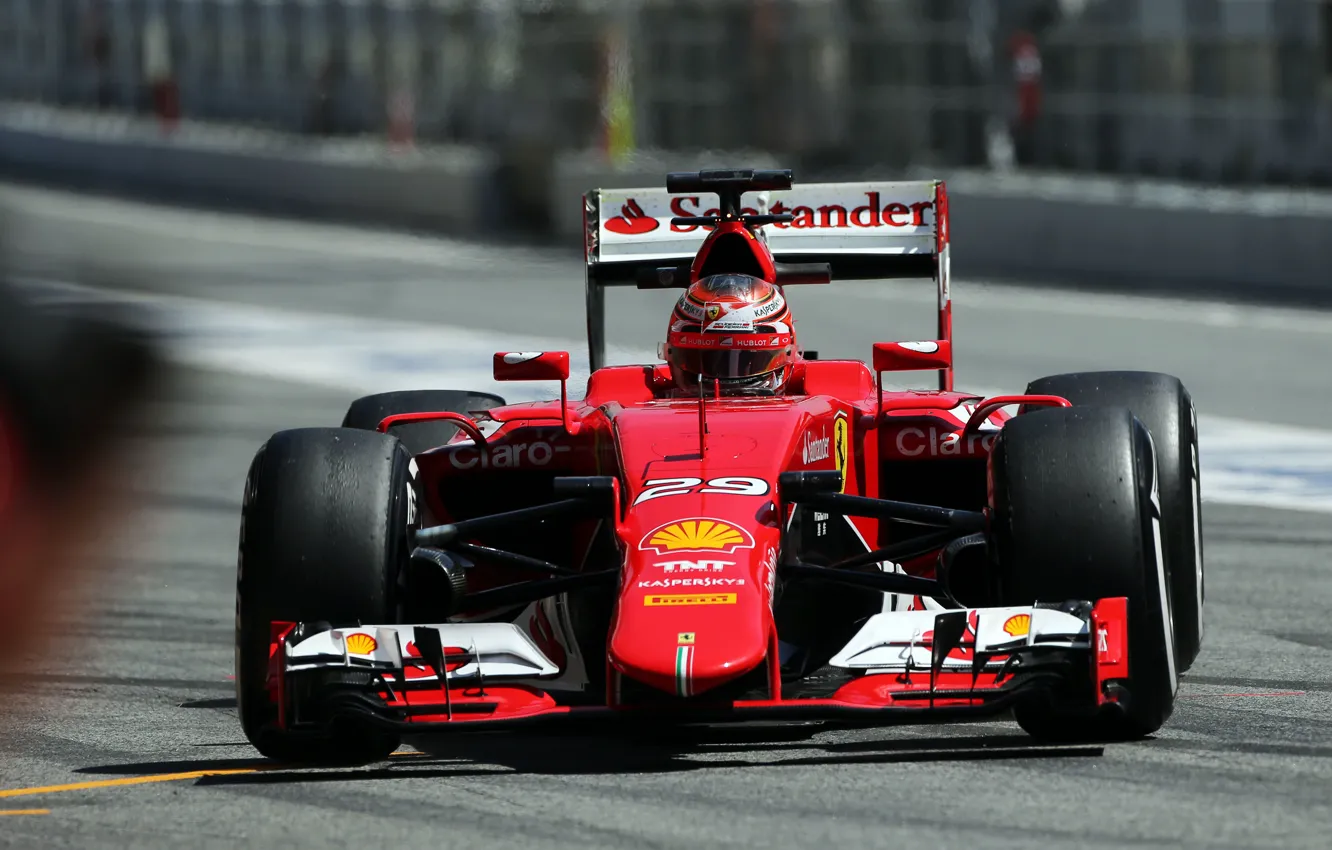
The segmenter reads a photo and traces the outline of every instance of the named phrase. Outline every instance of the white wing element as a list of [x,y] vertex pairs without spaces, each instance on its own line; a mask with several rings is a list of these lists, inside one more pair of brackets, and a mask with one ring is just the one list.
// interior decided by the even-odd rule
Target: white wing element
[[[929,669],[932,658],[932,632],[938,611],[882,612],[871,617],[850,642],[829,662],[832,666],[881,672]],[[997,652],[1035,645],[1091,650],[1088,622],[1077,616],[1046,608],[1009,607],[973,609],[967,613],[976,617],[976,634],[966,633],[963,638],[963,646],[985,652]],[[949,657],[944,663],[945,668],[970,669],[972,660]]]
[[[761,226],[773,254],[796,258],[803,253],[821,256],[934,254],[938,251],[936,209],[939,182],[931,181],[796,184],[791,190],[748,193],[743,200],[748,213],[793,213],[794,222]],[[663,187],[634,189],[599,189],[589,193],[589,201],[595,204],[596,214],[588,224],[593,247],[592,262],[643,261],[691,258],[709,231],[694,225],[675,226],[672,217],[716,214],[717,196],[708,194],[668,193]]]
[[289,672],[339,666],[390,669],[398,668],[404,660],[424,666],[424,661],[409,650],[415,628],[431,628],[439,630],[442,647],[459,649],[478,658],[449,673],[449,679],[485,678],[490,679],[530,678],[556,675],[560,670],[521,630],[511,623],[392,625],[371,625],[327,631],[311,636],[287,650],[286,668]]

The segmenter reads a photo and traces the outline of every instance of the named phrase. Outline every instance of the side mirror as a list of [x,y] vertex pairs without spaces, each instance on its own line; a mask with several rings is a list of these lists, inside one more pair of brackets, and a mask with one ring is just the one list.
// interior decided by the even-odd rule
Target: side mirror
[[567,382],[570,375],[570,357],[567,351],[549,352],[497,352],[493,359],[493,373],[495,381],[531,381],[554,380],[560,382],[560,417],[566,433],[572,436],[578,433],[580,423],[571,420],[567,396]]
[[873,347],[873,368],[877,372],[919,371],[950,368],[952,363],[951,350],[951,340],[936,340],[935,341],[875,343]]
[[493,372],[495,381],[533,381],[552,380],[564,382],[568,380],[570,373],[570,355],[565,350],[555,352],[499,352],[494,355],[493,364]]

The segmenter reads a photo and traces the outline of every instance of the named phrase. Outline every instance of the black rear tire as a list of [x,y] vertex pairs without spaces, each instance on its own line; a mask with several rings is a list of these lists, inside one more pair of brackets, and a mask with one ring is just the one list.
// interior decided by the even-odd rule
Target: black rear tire
[[[486,393],[451,390],[408,390],[382,393],[361,398],[352,403],[343,420],[342,427],[375,431],[382,420],[392,414],[445,411],[465,414],[505,405],[503,397]],[[392,427],[392,433],[399,438],[412,454],[416,455],[448,443],[458,431],[457,426],[446,421],[428,421],[416,423],[406,423]]]
[[1029,384],[1027,393],[1058,395],[1078,406],[1102,406],[1127,407],[1151,432],[1157,455],[1164,552],[1176,632],[1177,665],[1181,673],[1188,670],[1199,653],[1204,635],[1204,608],[1205,595],[1196,409],[1185,386],[1174,376],[1150,372],[1114,371],[1063,374],[1040,379]]
[[1130,740],[1154,733],[1171,715],[1178,686],[1168,594],[1160,545],[1159,520],[1155,497],[1155,458],[1148,430],[1124,408],[1046,409],[1019,415],[1003,427],[990,457],[991,531],[1000,605],[1016,605],[1123,597],[1128,598],[1129,680],[1122,684],[1129,694],[1121,706],[1098,710],[1084,694],[1037,697],[1015,708],[1015,720],[1033,737],[1050,740]]
[[351,429],[311,428],[276,432],[254,457],[245,486],[237,575],[236,687],[241,724],[248,739],[266,757],[288,762],[363,763],[384,758],[399,746],[398,737],[370,727],[342,725],[314,737],[276,729],[277,710],[266,688],[271,621],[319,622],[341,625],[397,622],[398,574],[408,555],[409,528],[415,521],[415,494],[409,454],[396,437]]

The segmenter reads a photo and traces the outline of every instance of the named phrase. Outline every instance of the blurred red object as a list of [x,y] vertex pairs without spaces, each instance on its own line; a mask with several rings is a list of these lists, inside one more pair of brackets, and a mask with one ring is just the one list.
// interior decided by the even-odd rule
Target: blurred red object
[[415,103],[411,93],[405,89],[398,89],[389,100],[388,109],[388,138],[390,145],[398,149],[409,150],[415,146]]
[[103,558],[92,559],[103,533],[127,516],[129,506],[122,480],[133,459],[129,449],[133,424],[163,377],[165,365],[154,339],[127,322],[105,315],[106,307],[53,307],[29,301],[0,281],[0,638],[11,660],[37,648],[57,619],[52,615],[57,605],[91,589],[104,579]]
[[1013,70],[1018,96],[1018,124],[1025,126],[1032,124],[1039,117],[1042,106],[1042,63],[1040,51],[1034,35],[1026,31],[1017,31],[1010,40],[1010,53],[1013,59]]
[[152,92],[154,107],[154,112],[158,119],[164,133],[169,133],[175,131],[181,116],[178,84],[173,77],[152,83]]

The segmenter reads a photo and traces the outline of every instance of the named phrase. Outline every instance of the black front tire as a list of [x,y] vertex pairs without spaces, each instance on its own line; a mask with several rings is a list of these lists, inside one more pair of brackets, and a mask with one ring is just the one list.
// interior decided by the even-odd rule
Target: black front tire
[[1197,422],[1196,411],[1190,395],[1179,379],[1159,372],[1112,371],[1062,374],[1039,379],[1028,385],[1027,393],[1062,396],[1076,406],[1103,406],[1126,407],[1149,429],[1157,453],[1163,541],[1168,582],[1175,621],[1177,662],[1180,673],[1188,670],[1199,654],[1204,636],[1204,574]]
[[368,726],[343,724],[315,735],[290,733],[276,728],[277,710],[266,689],[272,621],[327,622],[335,626],[397,622],[398,574],[407,557],[410,528],[415,521],[415,496],[409,454],[396,437],[348,429],[314,428],[283,431],[273,435],[254,457],[245,486],[237,572],[236,683],[241,724],[248,739],[266,757],[293,763],[364,763],[384,758],[399,746],[398,737]]
[[1048,740],[1131,740],[1154,733],[1171,715],[1178,686],[1170,605],[1160,547],[1154,451],[1148,430],[1124,408],[1046,409],[1020,415],[1005,425],[995,443],[989,463],[992,521],[991,530],[1000,604],[1013,606],[1120,597],[1128,598],[1129,679],[1122,684],[1128,693],[1124,703],[1098,710],[1085,694],[1052,694],[1030,700],[1015,708],[1015,720],[1032,736]]
[[[406,413],[446,411],[465,414],[505,405],[503,397],[486,393],[452,390],[410,390],[381,393],[361,398],[352,403],[344,417],[342,427],[373,431],[377,430],[379,423],[388,416]],[[392,428],[393,434],[399,438],[414,456],[448,443],[457,433],[457,426],[445,420],[401,424]]]

